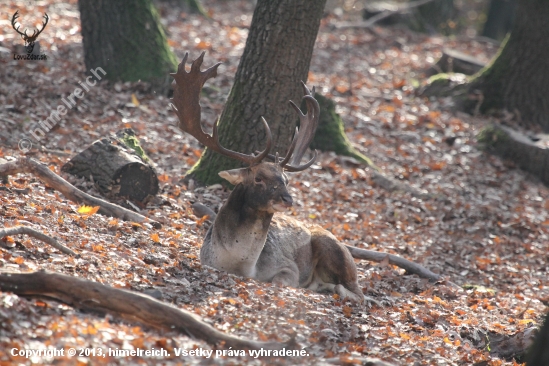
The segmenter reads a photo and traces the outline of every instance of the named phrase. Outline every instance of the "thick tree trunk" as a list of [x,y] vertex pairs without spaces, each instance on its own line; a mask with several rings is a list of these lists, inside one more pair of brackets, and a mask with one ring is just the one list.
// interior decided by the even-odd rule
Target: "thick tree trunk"
[[132,1],[114,0],[78,0],[81,17],[81,23],[86,69],[91,70],[100,67],[106,71],[106,78],[111,80],[134,81],[140,80],[153,82],[154,84],[169,83],[168,73],[175,71],[177,66],[177,61],[175,56],[169,48],[165,34],[160,23],[158,14],[151,0],[136,0]]
[[482,36],[498,40],[502,40],[510,30],[511,31],[514,19],[516,7],[516,0],[491,0],[490,3],[487,15],[487,19],[483,28]]
[[[490,65],[479,74],[470,84],[469,91],[482,93],[483,99],[481,111],[504,108],[512,112],[519,112],[522,123],[540,125],[545,131],[549,131],[549,70],[546,65],[549,58],[549,28],[546,23],[549,18],[549,0],[523,0],[518,2],[515,21],[512,32],[499,53]],[[465,109],[474,108],[475,100],[465,104]]]
[[[291,99],[298,103],[302,96],[300,80],[306,81],[310,62],[323,11],[325,0],[307,0],[303,1],[283,0],[259,0],[254,13],[245,49],[236,74],[234,83],[219,122],[219,135],[222,146],[238,152],[249,153],[265,148],[265,133],[259,117],[265,117],[272,131],[274,144],[272,151],[284,155],[289,145],[298,118],[287,101]],[[221,182],[218,171],[239,167],[239,163],[206,149],[198,163],[188,173],[188,177],[206,185]]]

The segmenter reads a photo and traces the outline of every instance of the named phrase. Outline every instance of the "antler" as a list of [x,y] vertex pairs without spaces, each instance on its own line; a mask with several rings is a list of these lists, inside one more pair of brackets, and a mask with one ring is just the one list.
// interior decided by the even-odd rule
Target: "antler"
[[171,105],[179,119],[178,127],[194,137],[205,146],[225,156],[239,160],[249,165],[253,165],[257,164],[267,156],[272,145],[272,139],[271,132],[265,119],[261,117],[267,136],[267,145],[264,151],[256,155],[249,155],[229,150],[221,146],[219,142],[217,130],[217,123],[214,124],[212,136],[209,135],[202,130],[201,123],[201,107],[199,101],[200,92],[206,80],[216,76],[218,66],[222,63],[218,63],[204,71],[200,71],[205,52],[192,62],[190,72],[185,72],[185,66],[188,56],[187,52],[179,65],[177,72],[170,74],[174,79],[174,92]]
[[311,92],[303,82],[301,82],[305,96],[301,99],[305,101],[307,108],[307,114],[304,115],[298,106],[292,101],[289,102],[299,115],[300,121],[300,129],[296,129],[296,133],[286,156],[280,163],[281,167],[290,172],[295,172],[305,170],[313,164],[317,156],[316,150],[312,159],[304,165],[299,165],[300,162],[305,152],[312,140],[317,127],[318,126],[320,110],[318,102],[314,97],[314,86],[312,92]]
[[[28,38],[33,40],[37,38],[40,33],[44,30],[49,20],[49,16],[45,12],[44,19],[45,17],[45,22],[42,22],[43,26],[42,25],[42,29],[33,31],[33,35],[29,37],[27,36]],[[25,36],[26,34],[26,29],[25,31]]]
[[41,29],[33,31],[33,34],[30,36],[27,35],[27,30],[23,33],[19,31],[19,26],[15,26],[16,21],[19,17],[19,13],[18,15],[19,10],[17,10],[12,17],[12,26],[25,40],[29,40],[30,41],[35,40],[38,36],[45,28],[48,23],[49,19],[49,17],[46,12],[44,16],[45,20],[46,21],[42,23],[43,25]]
[[17,10],[12,17],[12,19],[11,23],[14,30],[22,36],[27,38],[26,33],[24,33],[20,32],[19,29],[20,26],[16,27],[15,23],[16,23],[17,18],[19,18],[19,13],[18,15],[19,10]]

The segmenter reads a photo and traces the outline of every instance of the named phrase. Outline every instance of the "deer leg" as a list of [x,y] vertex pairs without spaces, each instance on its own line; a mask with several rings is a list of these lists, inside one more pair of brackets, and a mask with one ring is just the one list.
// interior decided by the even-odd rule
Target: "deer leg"
[[297,271],[289,268],[285,268],[276,274],[271,281],[273,284],[278,285],[294,287],[299,287],[299,276]]
[[320,292],[328,290],[338,294],[342,298],[348,298],[355,302],[364,303],[364,297],[357,280],[357,270],[353,258],[350,253],[332,234],[320,227],[313,227],[308,229],[311,231],[311,242],[313,258],[315,265],[312,283],[307,288]]

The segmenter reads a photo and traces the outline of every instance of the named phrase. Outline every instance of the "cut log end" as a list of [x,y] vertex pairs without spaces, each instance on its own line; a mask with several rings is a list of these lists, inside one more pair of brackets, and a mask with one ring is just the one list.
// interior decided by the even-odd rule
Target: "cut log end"
[[112,193],[116,193],[116,196],[125,197],[142,202],[146,200],[149,196],[153,196],[157,194],[159,189],[157,176],[154,170],[150,166],[139,163],[130,163],[123,166],[114,173],[113,181]]
[[157,194],[159,189],[159,183],[156,172],[150,164],[134,152],[135,147],[125,145],[123,139],[113,135],[96,141],[90,146],[75,156],[63,166],[62,170],[70,174],[88,179],[92,178],[100,192],[107,197],[123,197],[138,202],[145,202],[148,198]]

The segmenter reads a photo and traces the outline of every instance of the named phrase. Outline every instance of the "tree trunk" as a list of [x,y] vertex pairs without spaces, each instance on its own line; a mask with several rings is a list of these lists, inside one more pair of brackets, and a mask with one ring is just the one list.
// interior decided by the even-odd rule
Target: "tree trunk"
[[491,38],[497,40],[502,40],[512,28],[516,7],[516,0],[491,0],[488,11],[487,18],[483,28],[482,36]]
[[[291,99],[299,104],[302,96],[300,80],[306,81],[311,58],[323,11],[325,0],[307,0],[303,1],[283,0],[259,0],[255,9],[245,49],[235,76],[235,80],[219,122],[219,135],[222,146],[238,152],[248,153],[264,149],[266,139],[260,117],[264,116],[272,130],[274,146],[271,151],[284,155],[290,143],[298,117],[287,102]],[[188,172],[187,177],[206,185],[221,182],[217,172],[238,167],[239,163],[206,149],[198,163]]]
[[[526,124],[541,126],[544,131],[549,131],[549,70],[546,66],[549,58],[549,28],[546,23],[549,18],[549,0],[523,0],[518,2],[516,16],[512,32],[500,51],[490,65],[485,69],[472,81],[469,87],[469,92],[480,92],[484,98],[480,110],[484,112],[493,109],[506,109],[512,112],[518,112],[520,120]],[[477,102],[472,100],[465,103],[465,109],[472,109]]]
[[431,33],[441,33],[447,35],[456,33],[456,20],[458,12],[453,0],[437,0],[423,5],[411,10],[411,16],[406,19],[406,22],[412,30],[420,32]]
[[135,81],[142,80],[151,82],[156,85],[163,84],[169,85],[170,79],[168,73],[176,71],[177,61],[175,56],[168,46],[166,37],[159,20],[159,16],[151,0],[137,0],[133,1],[113,0],[78,0],[81,17],[81,23],[86,69],[91,70],[100,67],[106,72],[106,78],[110,80]]

